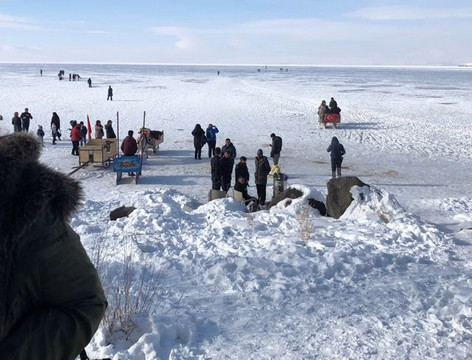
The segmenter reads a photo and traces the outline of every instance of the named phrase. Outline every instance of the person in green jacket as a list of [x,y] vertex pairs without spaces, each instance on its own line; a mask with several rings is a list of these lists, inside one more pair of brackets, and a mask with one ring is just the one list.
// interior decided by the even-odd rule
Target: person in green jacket
[[107,307],[107,302],[97,272],[81,243],[79,237],[68,224],[68,219],[77,208],[82,197],[82,190],[76,181],[38,162],[41,146],[35,136],[21,132],[0,137],[0,257],[0,359],[27,360],[35,359],[62,360],[74,359],[89,342],[97,329]]

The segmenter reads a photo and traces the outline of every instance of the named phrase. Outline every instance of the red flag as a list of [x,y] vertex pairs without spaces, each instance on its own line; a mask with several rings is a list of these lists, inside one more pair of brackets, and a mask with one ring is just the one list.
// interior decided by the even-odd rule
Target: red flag
[[92,131],[92,129],[89,117],[87,114],[87,121],[88,135],[88,139],[90,140],[92,139],[91,135]]

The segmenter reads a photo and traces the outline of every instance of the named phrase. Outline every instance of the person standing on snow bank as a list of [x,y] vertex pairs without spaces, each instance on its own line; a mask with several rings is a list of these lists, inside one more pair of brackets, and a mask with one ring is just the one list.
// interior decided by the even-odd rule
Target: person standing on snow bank
[[234,145],[229,138],[226,138],[225,140],[225,144],[223,145],[221,149],[223,155],[227,150],[230,150],[230,157],[232,160],[234,166],[234,160],[236,159],[237,153],[236,149]]
[[221,190],[222,174],[221,152],[221,150],[218,146],[217,148],[216,146],[214,155],[211,160],[211,169],[212,189],[215,190]]
[[261,206],[265,205],[266,199],[266,194],[267,178],[271,168],[269,163],[267,157],[263,155],[263,150],[259,149],[255,158],[255,178],[254,180],[256,185],[258,198],[258,202]]
[[343,160],[343,156],[346,152],[343,146],[336,137],[332,137],[331,143],[327,149],[327,152],[330,152],[331,160],[331,162],[332,178],[336,178],[336,171],[338,177],[341,177],[341,165]]
[[82,190],[78,182],[40,163],[39,158],[42,147],[35,135],[22,132],[0,137],[0,231],[2,235],[0,241],[0,358],[5,359],[74,359],[90,341],[104,315],[107,303],[98,274],[81,243],[79,237],[68,224],[68,220],[78,208],[82,198]]
[[231,158],[231,152],[228,148],[224,153],[220,161],[221,161],[221,172],[222,176],[221,181],[222,190],[226,192],[230,189],[231,185],[231,181],[234,162]]
[[241,175],[245,178],[246,187],[247,185],[248,187],[249,177],[250,179],[249,172],[247,165],[247,159],[245,156],[241,156],[238,164],[236,164],[235,169],[235,181],[236,183]]
[[276,136],[273,132],[270,136],[272,140],[270,157],[273,159],[273,165],[278,165],[278,160],[279,162],[280,155],[282,148],[282,139],[280,136]]

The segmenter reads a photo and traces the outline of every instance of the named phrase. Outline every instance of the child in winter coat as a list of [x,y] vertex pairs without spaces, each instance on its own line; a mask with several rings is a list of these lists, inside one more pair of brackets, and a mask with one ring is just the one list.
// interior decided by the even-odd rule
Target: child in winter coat
[[86,144],[87,143],[87,139],[86,139],[88,132],[88,130],[86,126],[85,126],[83,121],[81,121],[80,124],[81,136],[82,136],[80,140],[80,146],[82,146]]
[[40,125],[38,125],[38,127],[37,134],[41,141],[42,146],[44,146],[44,136],[45,134],[42,126]]

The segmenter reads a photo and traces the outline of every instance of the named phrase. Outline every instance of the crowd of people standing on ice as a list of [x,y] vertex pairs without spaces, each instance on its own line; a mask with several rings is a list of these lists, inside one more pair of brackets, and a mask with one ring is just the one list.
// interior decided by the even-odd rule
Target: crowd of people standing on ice
[[[248,194],[247,188],[249,184],[250,177],[247,165],[247,156],[240,156],[239,161],[235,166],[237,155],[236,147],[233,143],[230,138],[226,138],[223,145],[219,147],[216,146],[219,130],[216,125],[210,123],[204,131],[200,124],[196,124],[191,133],[193,137],[194,155],[194,160],[201,160],[202,148],[206,143],[208,146],[208,158],[211,158],[211,172],[212,190],[227,192],[232,187],[233,172],[234,170],[234,189],[242,193],[243,198],[248,201],[255,200],[259,204],[263,206],[266,202],[266,189],[268,177],[271,172],[271,167],[268,159],[264,154],[262,149],[258,149],[254,158],[255,169],[254,176],[254,182],[256,186],[257,193],[257,197],[253,197]],[[279,160],[282,149],[282,138],[274,133],[270,135],[272,140],[270,157],[273,159],[273,164],[278,165]]]

